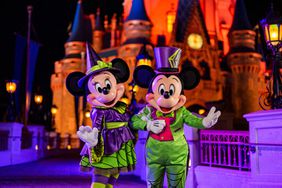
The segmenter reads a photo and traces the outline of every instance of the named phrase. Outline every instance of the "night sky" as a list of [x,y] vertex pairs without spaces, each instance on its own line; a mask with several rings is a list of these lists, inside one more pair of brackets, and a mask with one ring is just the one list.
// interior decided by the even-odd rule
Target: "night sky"
[[[0,38],[0,61],[1,65],[0,74],[0,109],[4,109],[7,104],[7,94],[5,90],[5,80],[13,78],[12,76],[14,65],[15,37],[15,32],[25,36],[27,28],[27,15],[26,6],[30,4],[33,5],[33,9],[32,22],[33,24],[32,39],[38,41],[41,45],[37,63],[36,72],[34,82],[34,90],[40,91],[44,96],[44,103],[50,106],[52,99],[52,95],[50,87],[50,77],[54,69],[54,62],[64,57],[64,44],[68,37],[67,28],[73,19],[77,2],[76,0],[33,0],[28,1],[22,0],[6,0],[1,1],[0,12],[1,27]],[[122,0],[83,0],[85,13],[95,12],[97,7],[101,7],[101,15],[107,14],[110,18],[114,11],[120,16],[122,12]],[[266,0],[245,0],[245,2],[251,24],[254,25],[266,15],[266,11],[270,1]],[[275,8],[282,8],[282,2],[278,0],[273,0]],[[0,121],[2,118],[2,113],[0,110]]]

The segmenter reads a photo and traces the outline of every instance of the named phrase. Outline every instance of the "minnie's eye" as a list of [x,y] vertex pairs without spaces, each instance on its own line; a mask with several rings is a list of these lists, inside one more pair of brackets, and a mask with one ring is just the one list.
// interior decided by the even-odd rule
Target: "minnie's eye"
[[98,83],[96,83],[95,86],[96,91],[99,91],[97,92],[102,93],[102,88],[100,84]]
[[175,86],[172,84],[171,84],[169,89],[169,93],[171,97],[175,92]]
[[163,95],[165,91],[165,87],[164,84],[162,84],[160,85],[158,90],[161,95]]
[[105,81],[106,88],[109,90],[111,89],[111,83],[107,78]]

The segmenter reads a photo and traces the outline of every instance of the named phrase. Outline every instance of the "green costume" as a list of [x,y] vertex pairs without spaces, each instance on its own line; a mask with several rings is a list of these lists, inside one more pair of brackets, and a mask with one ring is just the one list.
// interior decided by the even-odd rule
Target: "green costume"
[[[205,128],[202,124],[202,118],[198,118],[190,112],[184,107],[181,107],[173,113],[174,117],[174,121],[169,125],[174,140],[168,141],[164,141],[155,139],[150,135],[148,139],[146,145],[146,157],[148,168],[147,178],[148,186],[156,188],[163,187],[164,172],[166,172],[168,180],[169,187],[185,188],[185,184],[187,167],[187,162],[189,151],[188,145],[184,135],[184,131],[183,124],[185,123],[192,127],[201,128]],[[150,120],[155,120],[159,118],[151,118],[153,113],[157,114],[157,117],[159,116],[160,112],[153,112],[156,110],[151,107],[145,106],[137,115],[133,116],[132,121],[133,129],[146,130],[146,121],[141,119],[144,119],[145,116]]]

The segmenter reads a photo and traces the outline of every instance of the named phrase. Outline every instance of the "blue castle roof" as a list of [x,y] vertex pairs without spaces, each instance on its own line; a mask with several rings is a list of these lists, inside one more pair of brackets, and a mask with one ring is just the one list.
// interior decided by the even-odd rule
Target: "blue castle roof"
[[92,32],[90,19],[85,17],[83,10],[81,1],[78,1],[75,14],[74,20],[72,26],[71,34],[67,42],[75,41],[88,42],[92,43]]
[[126,21],[133,20],[142,20],[151,22],[147,14],[144,3],[144,0],[132,0],[132,5],[129,15],[126,19]]

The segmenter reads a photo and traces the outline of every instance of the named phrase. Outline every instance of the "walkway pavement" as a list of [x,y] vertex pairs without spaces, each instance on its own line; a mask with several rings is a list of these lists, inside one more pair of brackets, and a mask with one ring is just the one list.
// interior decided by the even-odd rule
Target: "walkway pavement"
[[[56,157],[48,158],[33,162],[27,163],[4,167],[0,167],[0,188],[61,188],[89,188],[91,183],[91,173],[80,172],[78,163],[80,159],[79,152],[74,152],[66,154]],[[146,183],[140,180],[138,177],[130,175],[121,175],[117,183],[117,188],[146,188]]]

